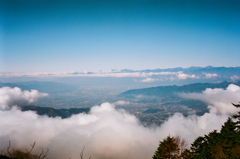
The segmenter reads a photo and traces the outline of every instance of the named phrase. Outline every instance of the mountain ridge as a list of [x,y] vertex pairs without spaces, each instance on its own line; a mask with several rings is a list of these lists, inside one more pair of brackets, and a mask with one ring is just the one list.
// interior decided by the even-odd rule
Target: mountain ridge
[[218,88],[225,88],[230,84],[235,84],[239,86],[240,86],[240,81],[236,82],[231,82],[223,81],[225,82],[215,83],[198,83],[190,84],[179,86],[175,85],[161,86],[153,87],[138,89],[133,89],[123,92],[118,95],[120,97],[128,97],[140,95],[153,96],[162,97],[171,96],[169,95],[174,96],[175,93],[183,93],[181,92],[190,93],[196,92],[198,93],[203,91],[207,88],[213,88],[211,89]]

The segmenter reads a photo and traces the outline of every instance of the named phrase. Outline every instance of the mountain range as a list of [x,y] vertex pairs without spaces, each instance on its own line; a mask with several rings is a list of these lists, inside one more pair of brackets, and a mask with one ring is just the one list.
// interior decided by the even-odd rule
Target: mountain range
[[225,88],[230,84],[234,83],[236,85],[240,86],[240,81],[236,82],[231,82],[223,81],[225,82],[215,83],[197,83],[179,86],[175,85],[167,86],[162,86],[154,87],[139,89],[132,89],[119,94],[119,97],[124,97],[129,98],[140,95],[151,96],[159,97],[176,96],[177,93],[190,93],[195,92],[199,93],[203,91],[207,88]]

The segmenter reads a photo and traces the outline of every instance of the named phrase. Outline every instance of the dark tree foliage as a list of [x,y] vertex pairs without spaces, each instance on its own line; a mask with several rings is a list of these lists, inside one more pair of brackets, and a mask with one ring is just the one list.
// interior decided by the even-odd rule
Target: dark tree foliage
[[179,137],[180,136],[174,137],[169,136],[161,142],[160,143],[158,148],[155,153],[153,157],[153,159],[176,159],[180,158],[180,156],[184,149],[185,149],[187,145],[185,141]]
[[[209,159],[239,159],[240,157],[240,135],[239,126],[240,116],[240,112],[238,112],[238,114],[233,116],[238,119],[235,123],[230,117],[226,122],[225,122],[220,131],[219,133],[215,130],[207,135],[203,137],[198,137],[192,144],[190,150],[185,150],[187,155],[186,154],[184,158],[200,159],[204,158]],[[233,106],[240,107],[240,105],[235,105]]]
[[231,118],[227,118],[229,119],[224,123],[220,132],[214,131],[203,137],[198,137],[193,143],[190,149],[190,152],[188,157],[186,158],[192,158],[196,159],[205,158],[213,159],[218,158],[230,158],[235,159],[240,158],[240,133],[236,130],[236,126],[235,122],[233,122]]
[[10,159],[12,158],[5,156],[7,155],[2,155],[1,153],[0,158],[1,159]]
[[[190,149],[186,149],[183,151],[179,151],[179,147],[175,144],[174,143],[174,137],[169,136],[161,142],[160,143],[158,148],[153,157],[153,159],[171,158],[172,159],[176,158],[187,159],[240,159],[240,112],[237,112],[239,113],[233,116],[233,117],[238,120],[234,121],[230,118],[226,121],[219,132],[215,130],[207,135],[199,137],[192,143]],[[234,106],[239,108],[240,104],[233,104]]]
[[[240,131],[240,110],[237,115],[236,113],[233,117],[236,119],[237,119],[236,124],[237,131]],[[238,104],[233,104],[235,107],[240,108],[240,103]]]
[[161,142],[160,143],[158,148],[155,153],[153,157],[153,159],[166,159],[175,158],[176,154],[178,154],[179,150],[177,143],[175,142],[175,138],[173,137],[168,136],[168,137]]

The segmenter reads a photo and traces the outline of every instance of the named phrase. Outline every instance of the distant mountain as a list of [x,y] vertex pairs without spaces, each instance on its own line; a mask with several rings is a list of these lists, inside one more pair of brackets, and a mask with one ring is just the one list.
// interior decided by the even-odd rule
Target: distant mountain
[[[194,92],[199,93],[203,91],[207,88],[221,88],[225,89],[229,84],[232,84],[232,82],[228,82],[224,81],[226,82],[216,83],[198,83],[190,84],[179,86],[175,85],[165,86],[152,87],[140,89],[132,89],[119,94],[118,97],[123,99],[121,100],[124,100],[129,101],[133,103],[137,103],[137,105],[146,107],[150,106],[150,108],[141,112],[144,114],[161,114],[163,115],[172,112],[172,113],[176,111],[180,112],[186,116],[192,113],[194,113],[198,115],[202,115],[207,112],[208,112],[208,104],[204,102],[199,100],[195,100],[187,99],[180,97],[178,94],[183,92],[188,93],[192,93]],[[240,80],[239,82],[235,82],[234,84],[240,86]],[[164,110],[163,113],[161,113],[161,110]]]
[[[40,91],[49,93],[50,92],[59,92],[62,90],[70,89],[70,87],[59,83],[54,82],[59,82],[68,84],[78,86],[82,88],[94,88],[105,87],[123,89],[127,88],[128,89],[150,87],[165,85],[184,85],[192,83],[207,83],[227,81],[235,81],[240,80],[240,67],[218,67],[208,66],[206,67],[192,67],[184,68],[180,67],[163,69],[159,68],[155,69],[133,70],[127,69],[106,71],[86,72],[75,72],[63,73],[63,77],[57,77],[54,73],[46,75],[46,78],[42,78],[41,76],[31,77],[31,75],[26,75],[22,74],[20,79],[20,77],[11,76],[11,74],[7,75],[4,74],[0,75],[0,81],[20,81],[38,80],[29,83],[22,82],[14,83],[0,83],[0,86],[9,85],[18,86],[21,88],[27,89],[31,88],[26,84],[28,83],[32,86]],[[37,83],[37,81],[41,80],[47,80],[50,79],[55,83],[45,82]]]
[[[207,88],[225,88],[230,84],[234,82],[228,82],[224,81],[226,82],[216,83],[199,83],[191,84],[180,86],[175,85],[169,86],[162,86],[154,87],[139,89],[135,89],[129,90],[118,95],[119,97],[132,98],[139,95],[151,96],[162,97],[175,96],[176,93],[179,93],[186,92],[184,93],[200,92],[204,91]],[[233,84],[240,86],[240,81],[237,82]]]
[[56,117],[67,118],[75,114],[84,113],[88,113],[90,110],[90,108],[78,108],[62,109],[57,109],[49,107],[43,107],[31,105],[27,105],[29,106],[20,106],[20,109],[23,111],[34,111],[39,115],[46,115],[50,117]]
[[176,72],[183,71],[185,73],[203,73],[201,72],[210,73],[218,73],[222,74],[229,73],[232,75],[237,73],[239,76],[240,72],[240,67],[215,67],[211,66],[203,67],[197,67],[194,66],[186,68],[179,67],[173,68],[159,69],[161,68],[155,69],[137,70],[124,69],[119,72],[125,73],[142,72],[146,72],[144,73],[151,72]]

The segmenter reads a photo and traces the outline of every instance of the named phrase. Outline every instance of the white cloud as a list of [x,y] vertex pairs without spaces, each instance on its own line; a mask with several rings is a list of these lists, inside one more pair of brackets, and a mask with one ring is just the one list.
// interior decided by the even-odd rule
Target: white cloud
[[175,72],[159,72],[159,75],[175,75],[177,73]]
[[210,113],[219,114],[232,114],[236,113],[238,109],[231,104],[232,103],[239,103],[240,101],[240,87],[236,85],[232,84],[231,84],[225,89],[218,89],[220,88],[213,89],[209,88],[204,91],[201,93],[184,93],[180,94],[180,96],[188,99],[193,99],[200,100],[207,103],[210,111]]
[[[22,112],[16,109],[13,109],[9,111],[0,111],[0,125],[1,129],[0,134],[0,149],[4,149],[7,145],[6,141],[11,140],[13,148],[17,149],[29,147],[29,146],[33,141],[37,142],[36,150],[38,150],[44,147],[50,149],[49,157],[52,158],[64,159],[69,157],[78,159],[80,150],[85,146],[85,150],[84,152],[85,156],[92,156],[92,158],[101,159],[106,159],[110,158],[119,159],[128,158],[143,159],[151,157],[158,144],[159,135],[145,127],[140,125],[136,117],[127,113],[124,110],[118,111],[110,103],[105,103],[100,106],[96,106],[92,108],[90,114],[79,114],[66,119],[55,118],[41,117],[30,111],[28,112]],[[33,153],[38,153],[37,151]]]
[[196,77],[198,76],[191,74],[193,75],[186,74],[181,71],[176,74],[177,78],[182,80],[189,79],[196,79],[200,77]]
[[156,80],[157,79],[150,78],[146,78],[140,81],[142,82],[151,83],[151,82],[155,82]]
[[240,81],[240,77],[236,75],[232,76],[230,78],[233,82]]
[[212,73],[204,73],[206,78],[214,78],[219,76],[215,73],[211,74]]
[[30,104],[35,102],[40,98],[48,96],[48,94],[44,93],[40,93],[36,90],[27,91],[23,91],[19,88],[17,87],[13,88],[7,87],[3,87],[1,88],[0,89],[0,109],[5,110],[3,109],[8,109],[13,106],[16,105],[23,105]]
[[226,115],[218,115],[214,114],[206,113],[202,116],[190,115],[192,116],[185,117],[181,114],[179,113],[175,113],[175,114],[162,124],[159,130],[162,134],[169,135],[166,133],[168,133],[174,136],[178,135],[184,138],[189,144],[193,142],[197,137],[202,136],[214,130],[219,130],[221,129],[221,125],[227,120],[228,116]]
[[[66,119],[56,118],[50,118],[46,116],[40,116],[31,111],[22,112],[15,107],[8,111],[0,111],[0,149],[5,151],[10,139],[12,143],[12,148],[26,150],[35,140],[37,143],[33,153],[37,153],[41,152],[41,148],[49,148],[49,158],[56,158],[61,159],[70,158],[79,158],[79,153],[85,145],[84,155],[97,159],[123,159],[127,158],[136,159],[142,159],[151,158],[160,141],[168,135],[179,135],[186,139],[188,143],[193,142],[196,137],[203,135],[215,129],[220,130],[222,125],[228,117],[228,113],[219,113],[212,111],[201,116],[192,115],[186,118],[182,114],[176,113],[160,126],[151,128],[142,126],[135,116],[128,113],[123,110],[116,110],[113,104],[108,103],[104,103],[99,106],[92,107],[89,114],[78,114]],[[233,98],[239,96],[239,87],[231,84],[226,90],[218,89],[209,89],[199,94],[202,100],[209,101],[228,101]],[[9,96],[8,101],[15,100],[17,105],[16,96]],[[20,96],[24,93],[18,89],[11,90],[17,92]],[[193,96],[195,100],[195,94],[185,94],[188,98]],[[10,102],[3,102],[6,104],[14,105]],[[126,103],[121,101],[116,103],[121,104]],[[217,109],[224,109],[226,108],[220,107]],[[9,94],[6,90],[4,94]],[[225,94],[230,92],[230,95]]]
[[98,71],[89,73],[85,71],[83,72],[78,72],[72,71],[74,72],[43,72],[25,73],[0,73],[0,77],[39,77],[113,77],[117,78],[128,77],[148,77],[162,75],[173,75],[177,73],[175,72],[133,72],[125,73],[114,71]]
[[8,111],[0,111],[0,125],[1,129],[0,134],[0,149],[4,149],[8,143],[6,141],[11,140],[14,149],[27,148],[34,141],[38,142],[34,153],[39,153],[42,147],[50,149],[49,156],[51,158],[65,159],[66,158],[78,158],[80,150],[85,146],[85,156],[92,156],[92,158],[101,159],[122,159],[126,158],[137,159],[142,159],[151,158],[158,145],[160,139],[161,140],[170,134],[174,136],[179,135],[185,138],[190,143],[198,136],[213,130],[214,129],[219,129],[228,116],[222,116],[206,114],[200,117],[192,116],[186,118],[182,115],[178,113],[171,117],[160,127],[150,128],[142,126],[136,117],[127,113],[123,110],[116,110],[112,104],[108,103],[104,103],[100,106],[96,106],[91,109],[90,114],[82,114],[74,115],[70,118],[65,119],[55,118],[41,117],[30,111],[26,112],[22,112],[15,108]]
[[118,101],[113,103],[115,104],[113,105],[127,105],[131,103],[127,101]]

